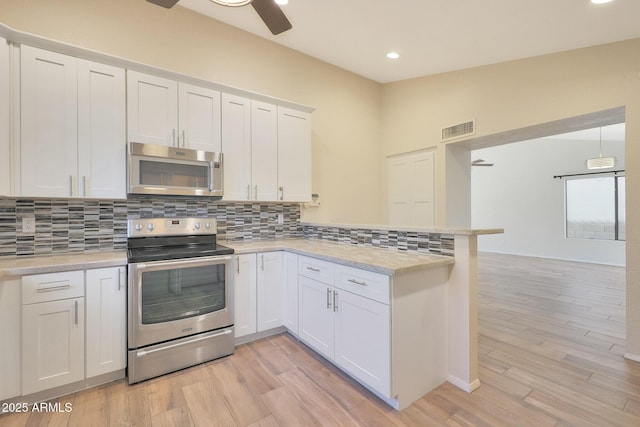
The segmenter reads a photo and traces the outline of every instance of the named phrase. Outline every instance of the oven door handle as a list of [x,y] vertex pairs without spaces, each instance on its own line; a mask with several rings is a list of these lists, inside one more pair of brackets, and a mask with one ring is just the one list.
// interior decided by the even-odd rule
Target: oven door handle
[[[162,351],[181,346],[188,343],[182,342],[171,344],[161,347],[154,348],[150,350],[140,350],[136,351],[136,357],[143,357],[150,354],[160,351]],[[227,329],[225,331],[213,334],[209,334],[205,336],[198,337],[188,341],[189,344],[192,343],[213,338],[220,336],[227,335],[233,333],[233,329]]]
[[157,268],[185,267],[203,265],[211,264],[212,260],[219,264],[229,262],[232,260],[232,256],[228,255],[223,256],[201,257],[194,258],[162,261],[157,261],[146,263],[134,263],[136,270],[143,270],[149,268]]

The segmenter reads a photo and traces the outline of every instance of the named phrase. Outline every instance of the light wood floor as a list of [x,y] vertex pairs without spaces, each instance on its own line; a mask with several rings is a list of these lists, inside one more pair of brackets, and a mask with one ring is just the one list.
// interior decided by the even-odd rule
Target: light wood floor
[[59,399],[74,405],[71,413],[15,414],[0,416],[0,426],[129,426],[295,426],[320,425],[365,426],[423,426],[438,425],[461,426],[640,426],[640,364],[624,360],[625,326],[624,269],[618,268],[482,253],[479,265],[479,331],[481,388],[469,395],[446,383],[402,412],[392,410],[287,334],[240,346],[233,356],[132,386],[121,381]]

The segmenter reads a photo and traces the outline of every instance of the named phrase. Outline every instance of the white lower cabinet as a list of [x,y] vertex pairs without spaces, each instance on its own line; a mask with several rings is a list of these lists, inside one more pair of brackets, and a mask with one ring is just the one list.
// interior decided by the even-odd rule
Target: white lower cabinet
[[106,268],[24,276],[21,281],[22,299],[22,396],[69,384],[99,375],[116,371],[125,368],[126,340],[126,294],[124,267]]
[[348,373],[385,397],[391,397],[391,335],[390,326],[391,312],[389,290],[389,277],[346,267],[307,257],[299,256],[299,338],[320,353],[331,360]]
[[283,295],[283,325],[293,334],[297,336],[299,332],[298,309],[299,286],[298,281],[298,255],[290,252],[283,252],[283,269],[282,273]]
[[21,330],[20,326],[21,322],[21,282],[18,278],[17,280],[0,280],[0,335],[1,339],[0,350],[0,401],[21,395],[21,349],[20,345],[21,341]]
[[26,276],[22,278],[22,394],[29,394],[79,381],[84,378],[84,333],[84,272],[80,271]]
[[124,267],[108,268],[86,270],[86,287],[85,292],[86,314],[86,377],[89,378],[126,368],[126,280]]
[[282,255],[280,251],[254,254],[244,254],[235,256],[234,283],[234,330],[236,338],[282,326],[283,296],[282,271]]

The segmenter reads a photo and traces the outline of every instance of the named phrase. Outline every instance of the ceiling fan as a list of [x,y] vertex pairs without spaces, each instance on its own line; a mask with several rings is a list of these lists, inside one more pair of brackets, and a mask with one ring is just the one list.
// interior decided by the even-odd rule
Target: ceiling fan
[[[272,33],[276,35],[293,28],[291,24],[279,6],[274,0],[209,0],[215,3],[224,6],[235,7],[244,6],[250,3]],[[173,7],[179,0],[146,0],[149,2],[167,8]]]

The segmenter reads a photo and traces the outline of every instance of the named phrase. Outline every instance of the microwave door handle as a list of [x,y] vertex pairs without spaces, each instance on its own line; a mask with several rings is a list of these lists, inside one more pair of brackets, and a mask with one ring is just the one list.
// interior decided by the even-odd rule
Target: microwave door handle
[[209,163],[209,188],[209,192],[213,192],[214,190],[214,162],[212,159]]

